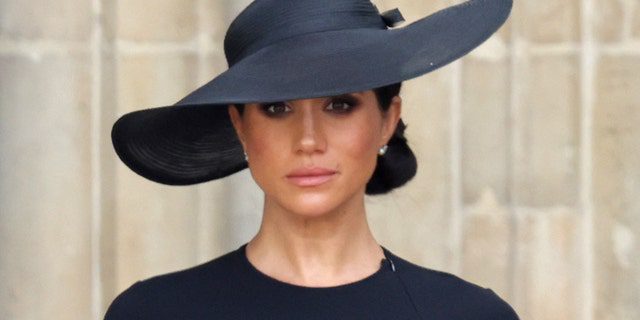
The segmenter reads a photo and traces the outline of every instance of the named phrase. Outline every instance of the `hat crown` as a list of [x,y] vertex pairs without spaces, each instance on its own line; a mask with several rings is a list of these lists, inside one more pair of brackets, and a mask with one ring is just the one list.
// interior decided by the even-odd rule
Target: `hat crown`
[[224,43],[225,53],[229,67],[251,54],[277,41],[311,33],[363,28],[387,29],[387,25],[381,16],[376,6],[368,0],[298,0],[294,1],[280,0],[256,0],[241,12],[231,24],[226,34]]

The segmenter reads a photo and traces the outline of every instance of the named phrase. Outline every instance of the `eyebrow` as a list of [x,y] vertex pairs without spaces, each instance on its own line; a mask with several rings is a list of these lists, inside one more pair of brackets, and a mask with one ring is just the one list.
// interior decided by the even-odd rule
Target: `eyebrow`
[[360,97],[364,94],[357,92],[355,93],[347,93],[334,96],[327,97],[326,99],[330,100],[331,99],[355,99],[359,101],[361,101],[362,97]]

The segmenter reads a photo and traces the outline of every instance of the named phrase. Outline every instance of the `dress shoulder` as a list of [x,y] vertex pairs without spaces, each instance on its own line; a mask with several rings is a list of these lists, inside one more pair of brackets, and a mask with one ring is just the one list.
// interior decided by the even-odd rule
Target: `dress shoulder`
[[396,266],[397,273],[406,289],[419,314],[424,315],[430,319],[456,319],[493,320],[497,319],[506,320],[515,320],[519,319],[513,308],[490,289],[484,288],[460,278],[450,273],[429,269],[412,263],[393,255],[393,261]]
[[197,310],[189,307],[202,302],[203,297],[213,298],[222,294],[220,288],[228,288],[233,286],[233,276],[229,274],[233,269],[233,251],[205,263],[186,269],[153,277],[148,279],[136,282],[116,297],[109,307],[105,315],[105,320],[137,319],[178,319],[185,310]]

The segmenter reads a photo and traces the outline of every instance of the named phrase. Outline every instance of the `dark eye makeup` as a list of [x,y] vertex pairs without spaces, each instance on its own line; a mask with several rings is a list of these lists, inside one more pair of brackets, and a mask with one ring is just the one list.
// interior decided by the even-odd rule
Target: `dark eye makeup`
[[[345,94],[338,96],[332,97],[324,108],[327,112],[338,114],[347,114],[354,110],[353,109],[359,105],[359,99],[350,94]],[[285,116],[288,113],[293,111],[291,107],[285,102],[270,102],[260,104],[260,108],[267,116],[276,118]]]
[[326,106],[325,110],[332,111],[330,112],[341,114],[345,114],[350,112],[359,105],[359,100],[353,96],[346,94],[348,95],[343,95],[332,98],[330,103]]
[[281,102],[269,102],[271,103],[266,103],[260,104],[260,107],[263,112],[268,116],[274,117],[278,117],[292,111],[291,107],[286,104],[287,103]]

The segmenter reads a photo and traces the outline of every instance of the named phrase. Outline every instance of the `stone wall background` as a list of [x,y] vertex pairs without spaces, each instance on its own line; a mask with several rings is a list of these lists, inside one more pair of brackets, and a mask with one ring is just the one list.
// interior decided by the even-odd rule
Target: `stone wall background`
[[[401,256],[425,266],[448,271],[495,290],[515,307],[523,319],[640,319],[640,43],[640,2],[635,0],[516,0],[511,20],[499,33],[466,58],[438,71],[405,83],[403,92],[409,139],[420,161],[418,176],[406,187],[392,194],[367,200],[371,224],[380,242]],[[114,296],[138,279],[195,265],[238,247],[257,230],[262,197],[246,172],[195,187],[165,187],[137,177],[116,159],[108,134],[115,118],[132,110],[172,103],[226,68],[221,42],[229,22],[249,2],[245,0],[0,0],[0,284],[0,319],[100,319]],[[381,10],[399,7],[409,22],[459,0],[377,0]]]

